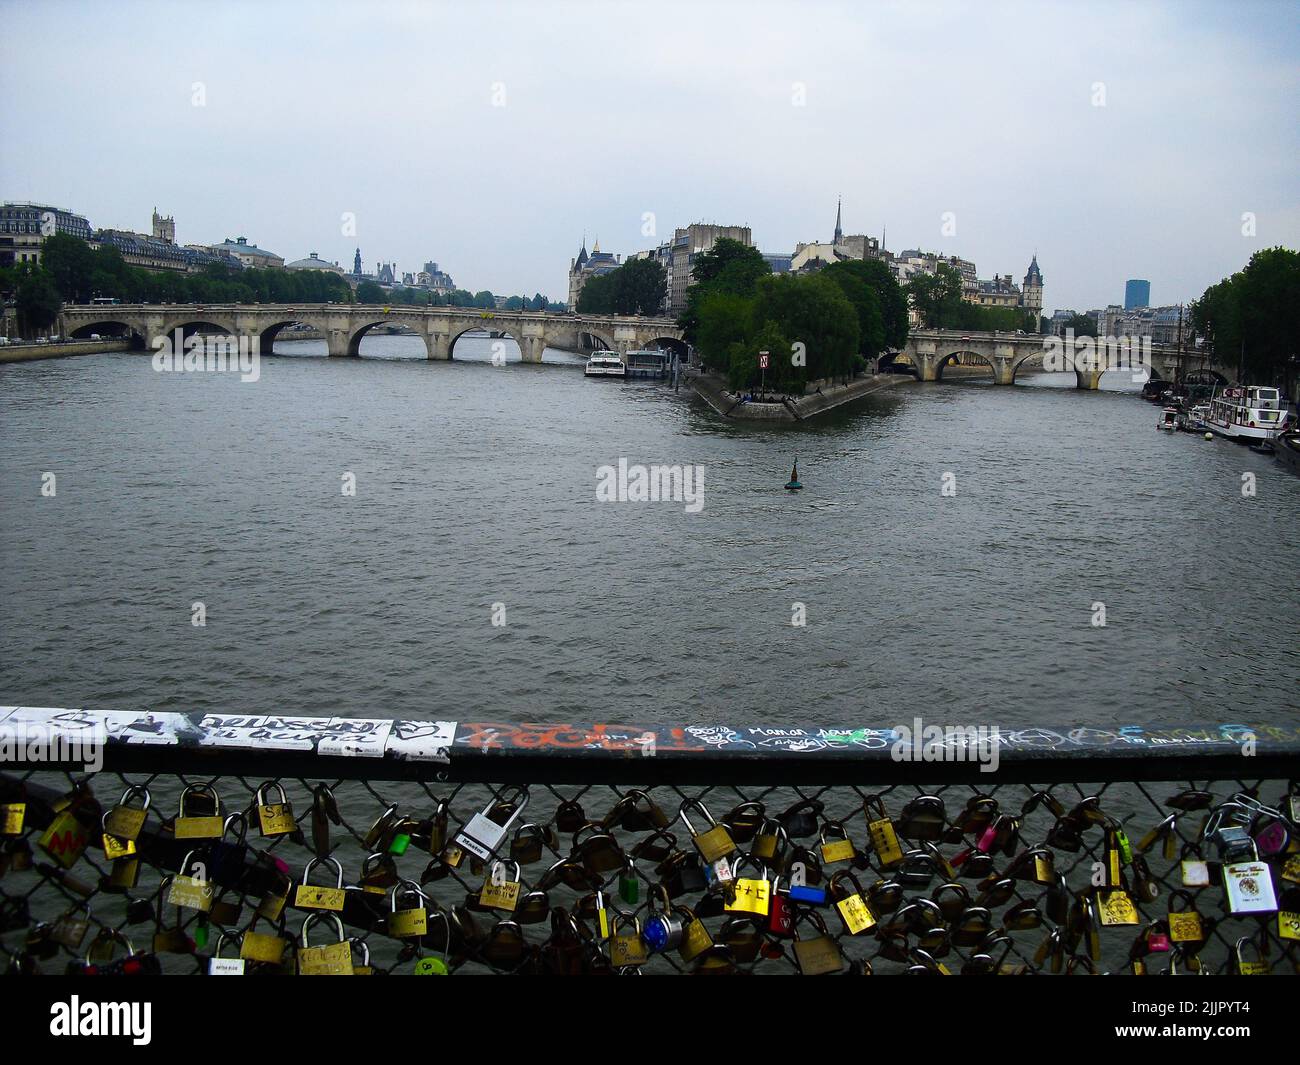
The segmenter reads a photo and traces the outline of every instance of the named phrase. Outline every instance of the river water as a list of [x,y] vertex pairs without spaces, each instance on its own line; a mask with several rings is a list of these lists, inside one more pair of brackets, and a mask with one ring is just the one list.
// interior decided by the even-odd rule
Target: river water
[[[904,385],[807,425],[768,427],[731,423],[662,384],[584,380],[575,356],[548,351],[548,366],[492,365],[487,338],[463,338],[451,363],[428,363],[414,338],[370,337],[357,360],[325,359],[323,342],[280,343],[254,384],[227,373],[154,373],[146,356],[116,352],[0,368],[0,702],[33,705],[460,719],[867,725],[925,716],[955,723],[1194,725],[1300,718],[1300,615],[1295,582],[1300,546],[1300,480],[1240,445],[1154,431],[1157,412],[1122,378],[1100,393],[1076,393],[1072,375],[1030,375],[1010,389],[963,381]],[[704,509],[689,514],[681,502],[598,502],[597,466],[627,463],[702,465]],[[803,493],[782,491],[797,452]],[[42,496],[42,473],[55,473],[56,496]],[[1255,495],[1243,496],[1243,474],[1255,475]],[[201,601],[207,625],[190,623]]]

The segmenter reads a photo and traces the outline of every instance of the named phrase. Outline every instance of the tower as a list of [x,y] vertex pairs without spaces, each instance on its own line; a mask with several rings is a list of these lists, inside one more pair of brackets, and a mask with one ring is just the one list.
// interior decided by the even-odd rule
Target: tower
[[833,245],[839,245],[842,241],[843,235],[841,221],[842,198],[837,198],[837,212],[833,238]]
[[171,244],[175,244],[175,231],[174,216],[162,217],[154,207],[152,215],[152,234],[155,239]]
[[1035,253],[1023,281],[1021,301],[1022,308],[1037,315],[1041,315],[1043,303],[1043,279],[1037,262]]

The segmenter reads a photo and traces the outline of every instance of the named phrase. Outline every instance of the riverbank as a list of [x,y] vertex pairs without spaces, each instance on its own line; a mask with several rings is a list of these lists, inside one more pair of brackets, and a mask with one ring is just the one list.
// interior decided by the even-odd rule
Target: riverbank
[[915,382],[910,375],[874,375],[857,378],[847,384],[823,385],[819,390],[801,397],[776,403],[742,402],[737,394],[727,391],[721,378],[710,374],[695,374],[686,379],[689,385],[717,414],[734,419],[794,422],[801,421],[878,392]]
[[33,344],[11,345],[0,347],[0,363],[12,363],[56,358],[61,357],[131,350],[130,340],[109,340],[86,340],[51,343],[41,345]]

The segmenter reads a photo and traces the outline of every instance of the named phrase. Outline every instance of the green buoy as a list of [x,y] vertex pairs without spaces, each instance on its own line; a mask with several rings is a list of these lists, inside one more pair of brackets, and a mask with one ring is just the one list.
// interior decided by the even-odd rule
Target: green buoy
[[792,470],[791,478],[784,486],[785,489],[791,491],[797,491],[802,489],[802,485],[798,478],[797,467],[797,456],[796,456]]

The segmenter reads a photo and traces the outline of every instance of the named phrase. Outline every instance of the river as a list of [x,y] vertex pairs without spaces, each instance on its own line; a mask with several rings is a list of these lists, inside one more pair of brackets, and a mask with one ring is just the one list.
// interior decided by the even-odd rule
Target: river
[[[1132,381],[1095,394],[1074,391],[1072,375],[1032,374],[1010,389],[963,381],[908,384],[799,427],[734,424],[659,383],[584,380],[575,356],[548,351],[546,366],[491,364],[489,339],[463,338],[451,363],[429,363],[413,337],[367,337],[360,359],[323,359],[324,342],[281,342],[276,350],[305,357],[263,357],[256,383],[225,373],[154,373],[147,356],[115,352],[0,368],[0,702],[33,705],[495,720],[569,720],[860,725],[930,716],[954,723],[1194,725],[1300,717],[1300,611],[1294,582],[1300,550],[1300,480],[1240,445],[1154,431],[1157,410],[1137,398]],[[597,467],[629,463],[703,466],[704,509],[690,514],[681,502],[598,502]],[[803,493],[781,491],[797,452]],[[55,496],[41,494],[43,473],[55,473]],[[1255,495],[1243,495],[1243,474],[1254,474]]]

